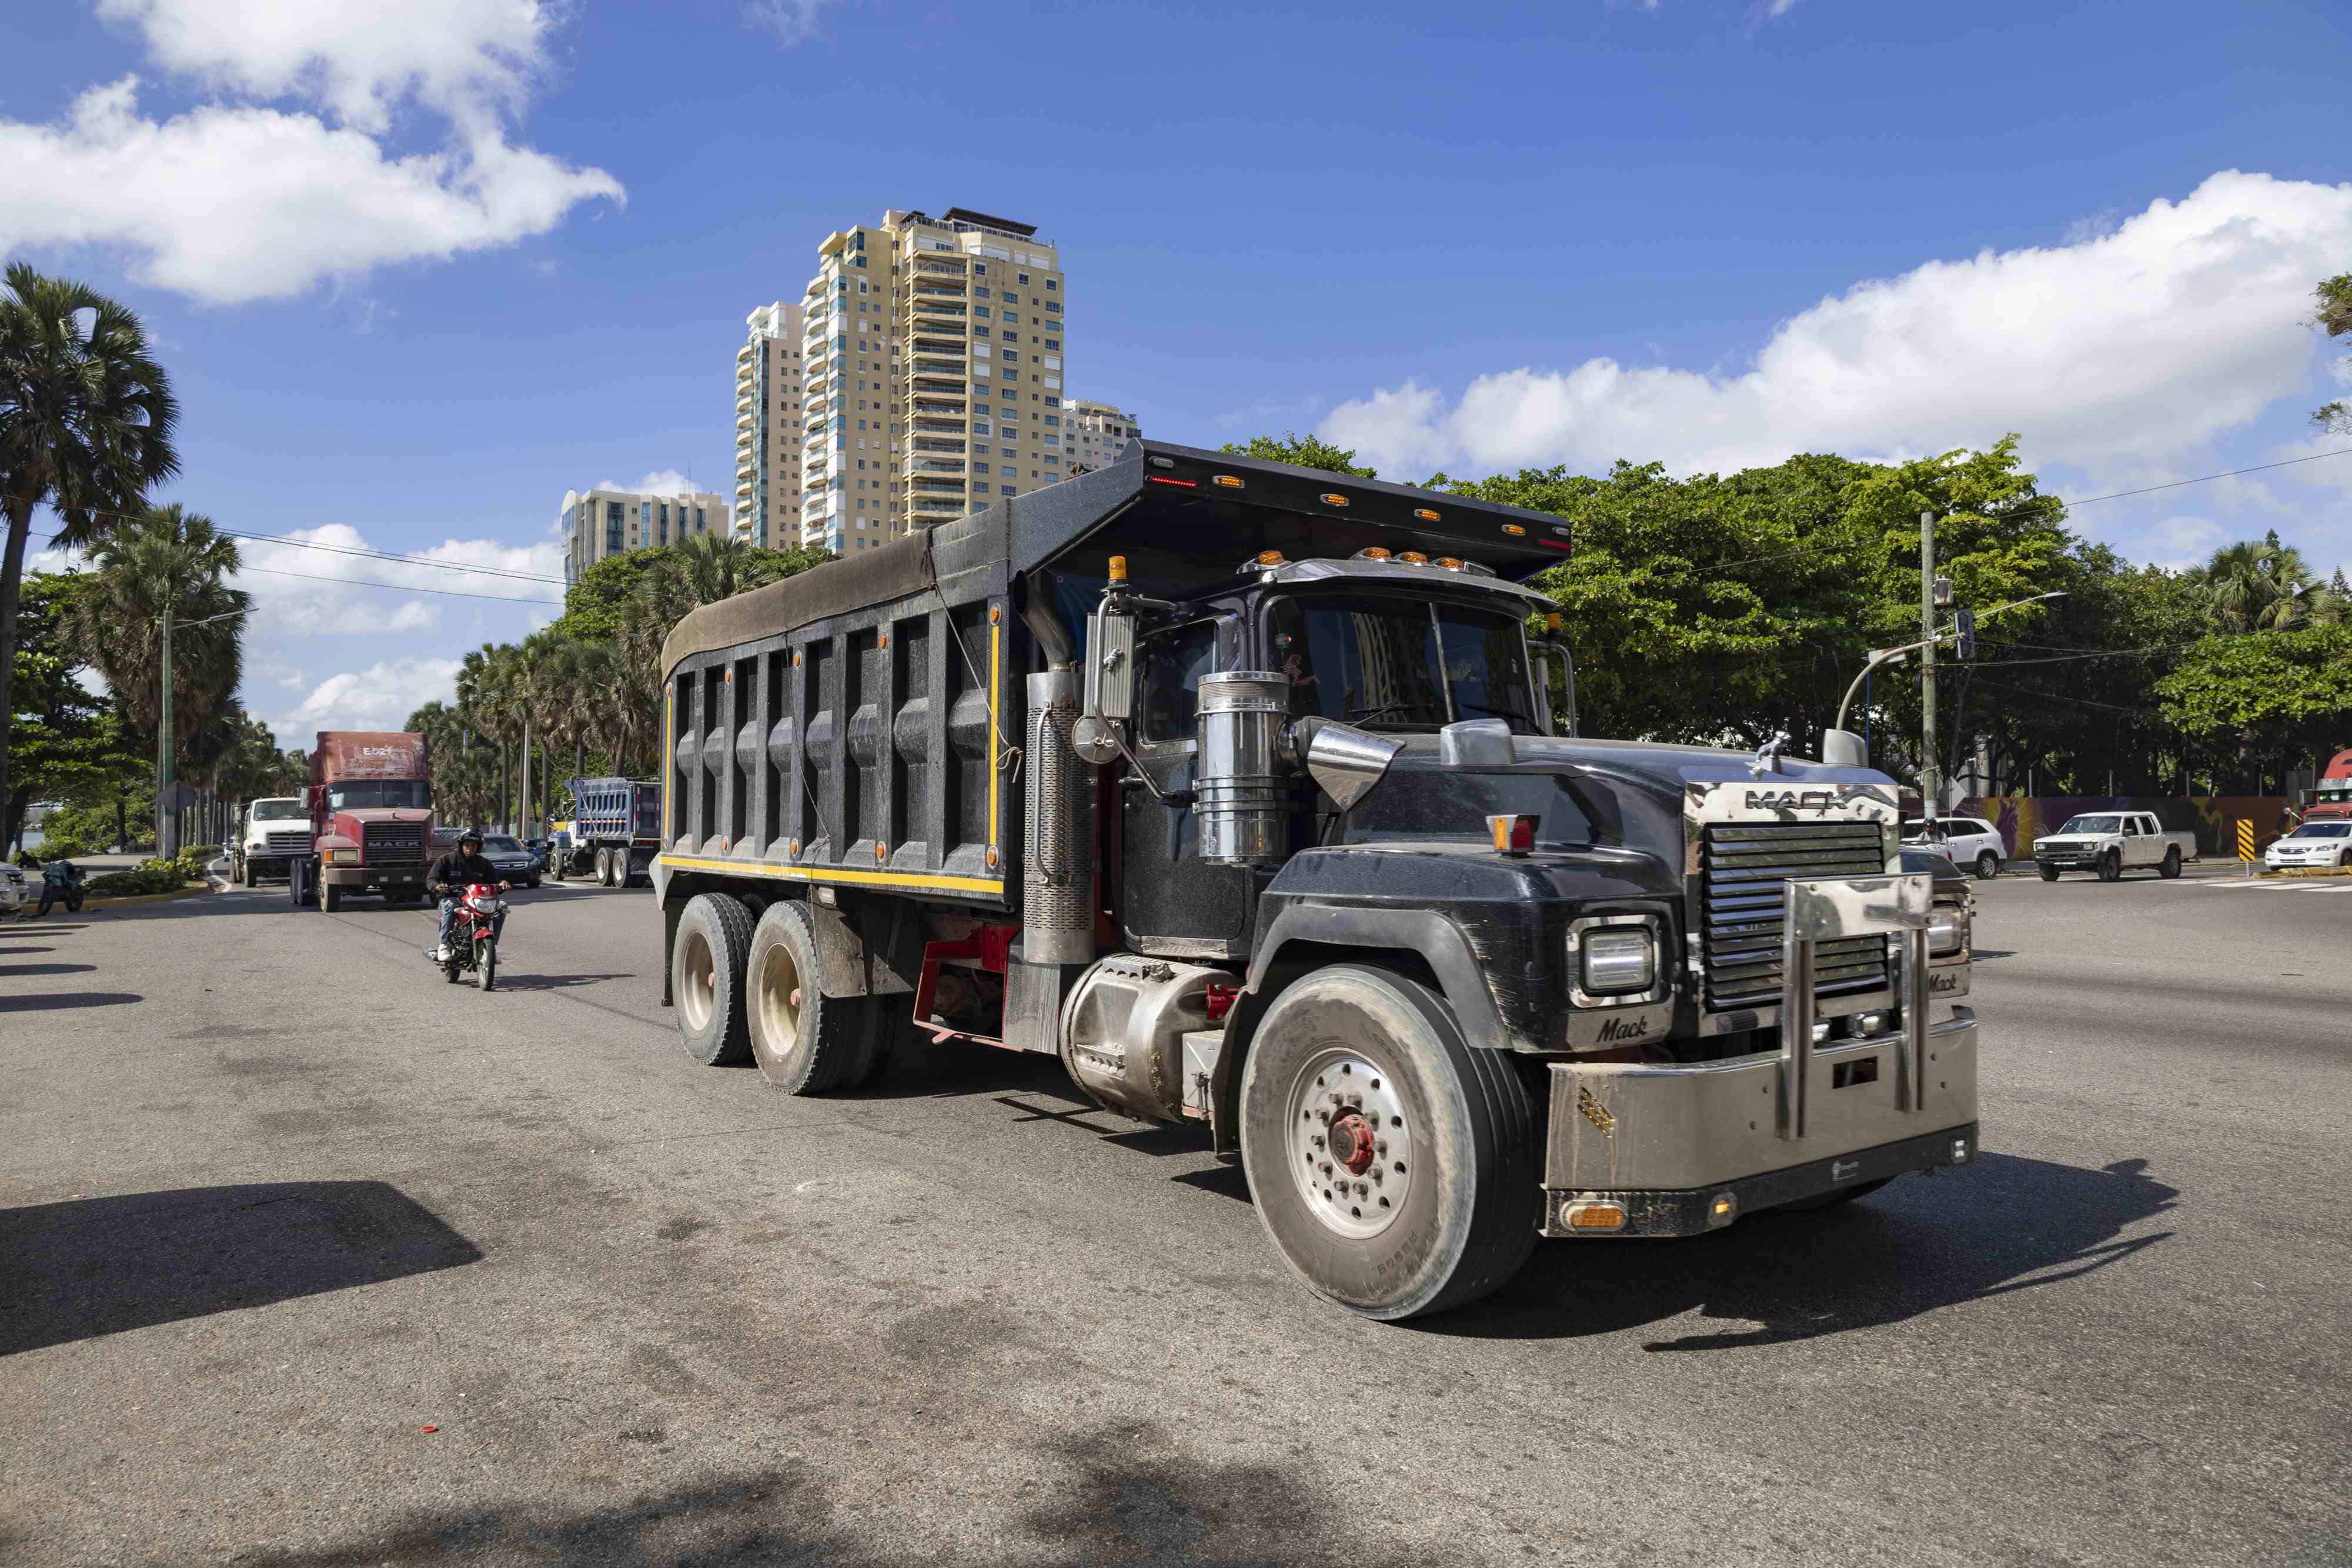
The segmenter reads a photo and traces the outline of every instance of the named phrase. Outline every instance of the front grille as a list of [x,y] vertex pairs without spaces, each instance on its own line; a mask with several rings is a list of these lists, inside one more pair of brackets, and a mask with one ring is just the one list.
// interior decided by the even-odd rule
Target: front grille
[[292,853],[306,852],[313,846],[312,835],[306,830],[290,831],[271,831],[266,833],[266,849],[272,853]]
[[420,823],[370,823],[362,824],[362,862],[371,870],[414,866],[421,869],[425,862],[425,829]]
[[[1816,823],[1718,823],[1706,825],[1702,839],[1700,870],[1700,954],[1706,1006],[1711,1010],[1772,1006],[1780,1001],[1782,981],[1783,883],[1791,877],[1878,875],[1886,869],[1880,825],[1874,821],[1832,821]],[[1816,994],[1828,995],[1884,988],[1888,982],[1885,938],[1874,936],[1819,943],[1815,949]]]

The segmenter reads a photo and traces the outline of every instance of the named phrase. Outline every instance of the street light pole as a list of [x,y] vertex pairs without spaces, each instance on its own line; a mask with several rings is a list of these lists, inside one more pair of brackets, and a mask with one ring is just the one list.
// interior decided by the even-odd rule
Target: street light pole
[[1938,815],[1939,784],[1937,768],[1937,737],[1936,670],[1936,624],[1934,512],[1928,508],[1920,513],[1922,668],[1922,790],[1925,819],[1931,835]]
[[166,861],[177,858],[177,818],[169,800],[174,777],[175,747],[173,728],[173,673],[172,639],[173,618],[172,606],[167,602],[162,612],[160,713],[156,800],[156,856]]

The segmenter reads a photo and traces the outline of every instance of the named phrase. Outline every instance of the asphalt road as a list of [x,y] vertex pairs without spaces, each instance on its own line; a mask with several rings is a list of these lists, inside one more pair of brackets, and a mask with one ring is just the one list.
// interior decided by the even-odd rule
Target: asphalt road
[[1976,1004],[1985,1025],[1983,1159],[1823,1215],[1757,1218],[1697,1241],[1550,1243],[1502,1296],[1432,1324],[1381,1327],[1340,1315],[1292,1286],[1262,1236],[1241,1180],[1189,1132],[1143,1130],[1085,1110],[1050,1061],[965,1046],[921,1051],[857,1097],[794,1101],[745,1071],[692,1066],[657,1000],[657,915],[647,894],[572,889],[519,894],[499,994],[448,988],[419,955],[431,917],[413,911],[295,912],[272,890],[0,930],[0,1563],[165,1564],[973,1563],[2339,1564],[2352,1560],[2346,1389],[2352,1386],[2352,885],[2011,878],[1981,888]]

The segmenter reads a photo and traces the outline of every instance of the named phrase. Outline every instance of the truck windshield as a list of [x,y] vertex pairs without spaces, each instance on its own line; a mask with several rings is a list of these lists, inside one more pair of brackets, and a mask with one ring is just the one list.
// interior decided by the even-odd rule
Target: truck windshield
[[425,808],[430,805],[430,785],[424,780],[353,780],[331,784],[327,787],[330,808],[336,810],[377,808]]
[[1276,601],[1268,612],[1268,653],[1274,667],[1291,675],[1293,715],[1315,715],[1371,729],[1432,731],[1455,721],[1501,717],[1516,734],[1538,734],[1520,621],[1509,613],[1449,603],[1376,595],[1319,594]]
[[2121,818],[2111,815],[2095,816],[2077,816],[2069,820],[2060,830],[2060,834],[2074,834],[2094,835],[2120,833],[2122,830]]
[[258,821],[292,821],[307,820],[308,812],[302,802],[298,800],[257,800],[253,807],[252,819]]

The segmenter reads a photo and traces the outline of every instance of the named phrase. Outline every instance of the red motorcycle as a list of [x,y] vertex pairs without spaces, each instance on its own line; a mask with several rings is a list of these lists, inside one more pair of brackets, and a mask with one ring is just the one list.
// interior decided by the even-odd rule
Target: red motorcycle
[[499,921],[507,907],[496,884],[467,884],[458,901],[445,958],[437,944],[425,951],[442,967],[449,984],[458,983],[460,974],[470,970],[480,991],[494,989],[497,967],[497,947]]

